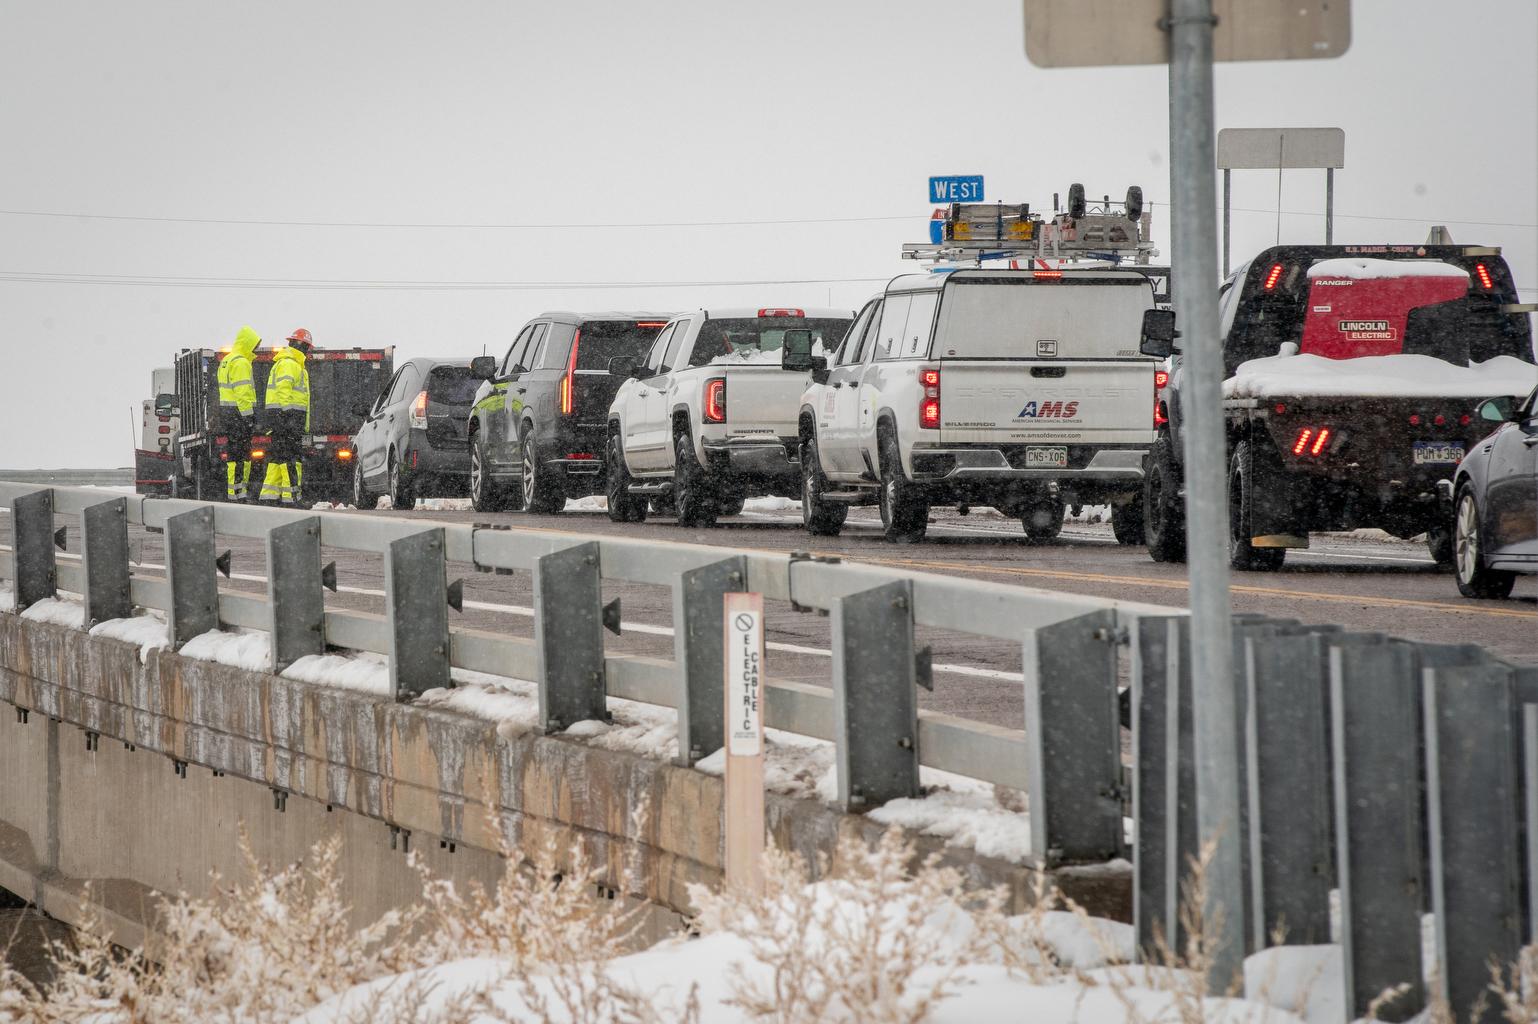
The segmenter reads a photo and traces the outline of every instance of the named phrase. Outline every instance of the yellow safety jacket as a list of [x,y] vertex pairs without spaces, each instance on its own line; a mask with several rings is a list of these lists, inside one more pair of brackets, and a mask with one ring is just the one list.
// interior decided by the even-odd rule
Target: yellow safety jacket
[[309,430],[309,415],[310,409],[309,382],[304,354],[291,347],[284,347],[275,354],[265,396],[266,410],[301,411],[305,412],[305,429]]
[[217,371],[220,410],[223,416],[237,416],[249,420],[255,415],[256,395],[252,371],[252,354],[262,340],[250,326],[244,326],[239,330],[231,349],[220,360]]

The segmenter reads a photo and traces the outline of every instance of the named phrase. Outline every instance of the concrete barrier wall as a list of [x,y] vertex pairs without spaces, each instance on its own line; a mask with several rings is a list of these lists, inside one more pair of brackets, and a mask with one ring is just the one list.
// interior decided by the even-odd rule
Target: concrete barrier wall
[[[19,709],[0,723],[0,884],[73,923],[85,883],[109,912],[108,926],[124,943],[137,944],[158,892],[205,893],[210,870],[232,875],[241,870],[236,837],[244,826],[261,860],[279,864],[298,860],[315,841],[341,830],[353,909],[361,922],[416,896],[419,887],[403,853],[408,842],[440,875],[489,883],[502,872],[497,830],[518,850],[532,851],[554,828],[565,851],[583,849],[615,888],[631,868],[633,896],[686,913],[688,883],[719,884],[722,864],[722,779],[640,756],[590,747],[574,739],[530,733],[500,735],[494,722],[153,651],[141,662],[138,647],[0,613],[0,698]],[[845,830],[874,839],[881,827],[818,803],[773,795],[767,801],[772,840],[811,859],[829,854]],[[1094,911],[1126,919],[1130,911],[1130,870],[1115,867],[1058,870],[1057,884]],[[1028,903],[1035,881],[1032,870],[953,849],[944,854],[975,886],[1006,886],[1016,907]]]

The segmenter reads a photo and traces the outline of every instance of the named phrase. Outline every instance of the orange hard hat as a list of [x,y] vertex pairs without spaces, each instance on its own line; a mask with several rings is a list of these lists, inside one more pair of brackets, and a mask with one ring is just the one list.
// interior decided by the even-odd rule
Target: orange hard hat
[[313,345],[313,339],[310,332],[306,329],[300,328],[294,331],[286,340],[290,342],[297,342],[309,345]]

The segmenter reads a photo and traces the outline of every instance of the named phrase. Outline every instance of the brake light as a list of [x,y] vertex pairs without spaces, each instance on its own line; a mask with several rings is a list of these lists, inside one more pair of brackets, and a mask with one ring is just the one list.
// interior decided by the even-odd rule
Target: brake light
[[588,460],[595,460],[596,456],[592,453],[575,452],[573,453],[568,453],[566,457],[569,460],[583,461]]
[[169,426],[163,426],[158,426],[158,433],[163,434],[168,434],[170,430]]
[[1033,278],[1037,280],[1056,280],[1063,278],[1063,272],[1060,270],[1037,270],[1033,272]]
[[1332,437],[1332,430],[1328,427],[1304,427],[1299,430],[1292,447],[1293,456],[1302,456],[1307,455],[1317,457],[1325,451]]
[[560,383],[560,411],[562,415],[570,415],[574,408],[574,378],[580,338],[580,327],[574,334],[566,369]]
[[704,421],[716,423],[726,422],[726,380],[722,378],[711,378],[705,384]]
[[941,407],[940,372],[938,368],[928,367],[919,369],[919,376],[922,392],[919,414],[919,424],[921,428],[934,429],[939,427]]
[[1313,435],[1313,428],[1305,427],[1300,430],[1292,449],[1293,454],[1297,456],[1301,455],[1307,449],[1309,442]]
[[1154,402],[1154,425],[1158,427],[1168,423],[1168,418],[1165,412],[1160,391],[1168,385],[1169,373],[1164,370],[1156,370],[1154,374],[1154,385],[1155,389]]
[[1265,279],[1263,287],[1265,291],[1272,291],[1278,282],[1284,269],[1283,265],[1279,263],[1272,266]]
[[804,318],[804,313],[803,309],[781,308],[758,309],[758,317],[787,317]]
[[339,449],[336,454],[337,459],[343,461],[349,461],[353,456],[352,450],[347,449]]
[[635,326],[638,328],[644,328],[659,329],[667,325],[665,321],[638,321]]
[[252,460],[260,460],[264,458],[266,453],[264,449],[253,449],[250,453]]
[[411,427],[422,429],[427,428],[427,419],[426,410],[428,394],[425,390],[418,393],[412,404],[409,421]]
[[1310,450],[1311,456],[1318,456],[1324,448],[1330,438],[1331,432],[1328,426],[1320,429],[1316,439]]
[[1494,286],[1492,278],[1485,264],[1479,262],[1475,267],[1475,272],[1482,287],[1486,290],[1492,290]]
[[1274,410],[1275,415],[1284,415],[1287,411],[1287,407],[1285,403],[1279,403],[1275,403]]

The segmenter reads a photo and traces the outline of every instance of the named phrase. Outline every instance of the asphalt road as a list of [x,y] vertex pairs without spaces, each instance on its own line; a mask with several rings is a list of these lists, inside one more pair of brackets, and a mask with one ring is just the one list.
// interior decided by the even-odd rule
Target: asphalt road
[[[643,524],[612,524],[603,512],[570,510],[560,515],[480,514],[465,510],[404,513],[421,521],[504,523],[519,529],[649,537],[780,551],[807,550],[858,561],[1009,583],[1051,591],[1183,606],[1188,599],[1185,566],[1154,563],[1143,548],[1117,546],[1106,523],[1070,522],[1057,542],[1028,544],[1018,523],[985,511],[962,517],[950,509],[936,511],[925,543],[899,546],[882,541],[873,509],[856,509],[840,538],[816,538],[804,533],[793,510],[748,512],[711,529],[680,529],[671,519],[657,518]],[[1450,574],[1437,569],[1422,546],[1373,534],[1318,536],[1308,551],[1293,551],[1279,573],[1233,573],[1233,608],[1427,641],[1477,643],[1515,662],[1538,663],[1538,578],[1522,577],[1512,600],[1474,602],[1460,597]],[[919,642],[931,644],[936,667],[935,694],[920,694],[923,706],[1002,725],[1019,726],[1023,712],[1018,645],[960,634],[920,629]],[[768,667],[772,677],[825,684],[829,673],[829,620],[770,602],[767,621]],[[465,624],[532,637],[532,580],[527,572],[492,576],[452,562],[449,576],[465,578]],[[664,587],[608,583],[604,598],[622,598],[624,636],[610,639],[610,650],[671,658],[671,596]],[[381,613],[384,606],[381,556],[333,549],[325,557],[337,559],[341,593],[327,598],[339,605]],[[265,590],[261,542],[240,538],[219,538],[234,554],[234,587]],[[159,536],[135,529],[133,542],[144,571],[153,573],[163,562]],[[78,533],[70,529],[70,549],[78,546]],[[402,515],[385,511],[355,514]]]

